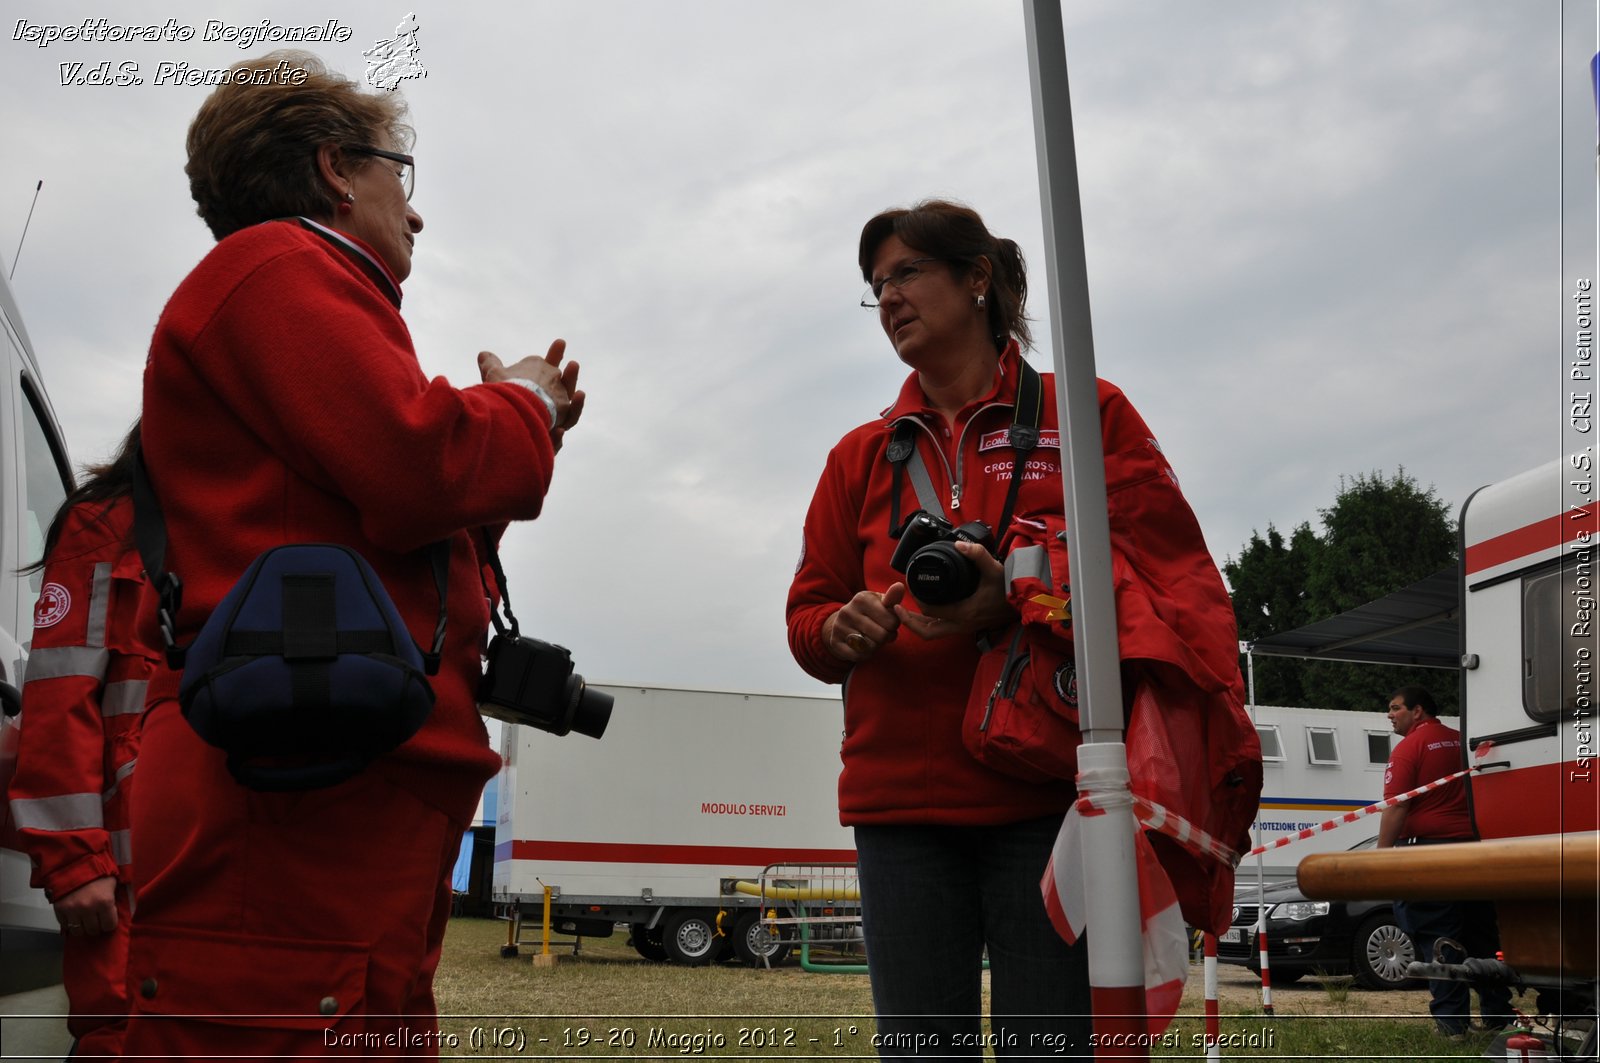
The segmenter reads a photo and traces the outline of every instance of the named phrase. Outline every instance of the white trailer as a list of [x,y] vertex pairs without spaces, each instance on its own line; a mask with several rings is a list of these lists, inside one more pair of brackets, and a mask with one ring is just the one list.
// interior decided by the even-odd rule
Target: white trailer
[[508,725],[503,729],[492,897],[504,914],[530,924],[540,923],[549,887],[552,932],[607,937],[625,923],[641,956],[693,965],[708,963],[728,948],[752,967],[782,959],[788,946],[760,924],[760,897],[737,891],[736,882],[757,882],[770,865],[854,864],[852,833],[839,824],[836,795],[843,716],[838,698],[596,685],[616,701],[604,740],[552,736],[533,727]]

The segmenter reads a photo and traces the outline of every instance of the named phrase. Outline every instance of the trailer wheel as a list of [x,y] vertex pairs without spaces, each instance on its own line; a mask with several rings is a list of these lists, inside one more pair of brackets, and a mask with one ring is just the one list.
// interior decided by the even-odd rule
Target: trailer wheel
[[630,926],[631,935],[630,942],[638,954],[645,959],[654,962],[665,962],[668,958],[668,954],[664,946],[661,927],[648,928],[645,924],[640,923]]
[[669,914],[662,924],[662,941],[668,959],[687,966],[703,966],[713,961],[725,946],[726,942],[718,936],[715,912],[699,909],[680,909]]
[[1357,980],[1366,987],[1378,990],[1406,987],[1411,981],[1405,974],[1407,965],[1415,958],[1413,945],[1409,937],[1396,923],[1392,914],[1378,912],[1370,916],[1360,924],[1353,938],[1352,953],[1352,970]]
[[752,910],[742,914],[736,922],[732,939],[732,947],[735,955],[744,965],[755,968],[780,965],[788,956],[791,946],[776,933],[776,928],[763,927],[760,922],[760,911]]

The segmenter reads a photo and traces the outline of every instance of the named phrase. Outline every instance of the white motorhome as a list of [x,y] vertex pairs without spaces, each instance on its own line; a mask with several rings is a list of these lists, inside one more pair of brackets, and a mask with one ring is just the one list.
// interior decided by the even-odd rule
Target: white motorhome
[[[18,571],[38,559],[48,524],[73,482],[62,437],[9,284],[0,276],[0,481],[0,704],[0,794],[14,769],[21,684],[32,634],[33,609],[39,590],[39,575],[21,576]],[[58,926],[41,892],[30,888],[28,858],[5,846],[10,830],[6,811],[0,806],[0,951],[5,957],[0,994],[20,987],[15,980],[36,981],[31,957],[52,950]]]
[[1477,769],[1468,789],[1482,842],[1309,857],[1298,871],[1306,895],[1325,899],[1392,898],[1494,900],[1499,917],[1505,969],[1496,972],[1531,987],[1552,990],[1563,1023],[1547,1040],[1580,1058],[1596,1058],[1596,980],[1600,973],[1600,772],[1595,743],[1595,662],[1600,650],[1595,624],[1595,552],[1600,539],[1592,454],[1583,451],[1478,490],[1462,508],[1460,567],[1360,609],[1269,641],[1282,651],[1336,659],[1391,660],[1410,652],[1414,663],[1455,663],[1461,679],[1464,752]]
[[507,726],[503,732],[492,896],[502,910],[534,925],[542,919],[545,886],[552,890],[552,928],[559,933],[609,937],[617,924],[627,924],[640,955],[694,965],[708,963],[729,946],[749,966],[775,961],[784,946],[760,925],[760,896],[738,891],[737,882],[756,883],[770,865],[849,865],[856,860],[851,832],[839,824],[836,799],[843,706],[837,698],[597,685],[616,699],[610,726],[602,742],[554,737],[529,726]]

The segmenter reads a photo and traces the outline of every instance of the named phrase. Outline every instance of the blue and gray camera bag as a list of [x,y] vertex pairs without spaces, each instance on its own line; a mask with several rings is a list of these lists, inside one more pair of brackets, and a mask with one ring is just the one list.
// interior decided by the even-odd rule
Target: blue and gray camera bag
[[209,616],[191,645],[177,645],[174,632],[182,598],[182,580],[164,568],[167,541],[165,521],[140,455],[134,472],[135,534],[149,579],[160,596],[159,615],[168,666],[182,671],[178,702],[185,718],[203,740],[225,752],[227,768],[240,784],[257,791],[295,791],[330,787],[355,776],[376,757],[399,746],[419,730],[433,709],[434,693],[426,677],[437,673],[445,634],[449,541],[436,543],[427,551],[440,606],[431,651],[421,651],[374,570],[354,549],[334,544],[286,544],[260,553]]
[[426,677],[423,657],[372,567],[352,549],[331,544],[294,544],[271,549],[258,556],[209,618],[186,651],[179,700],[184,716],[204,740],[228,752],[228,768],[243,785],[262,790],[306,789],[333,784],[357,773],[374,757],[401,744],[419,729],[433,708],[434,695]]

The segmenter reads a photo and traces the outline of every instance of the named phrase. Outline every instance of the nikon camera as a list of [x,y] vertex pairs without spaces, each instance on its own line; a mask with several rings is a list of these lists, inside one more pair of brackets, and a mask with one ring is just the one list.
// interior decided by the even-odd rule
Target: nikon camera
[[499,634],[490,641],[487,651],[487,668],[479,689],[479,712],[509,723],[530,725],[560,737],[574,731],[599,740],[611,719],[614,697],[588,688],[582,676],[574,674],[570,652],[562,646],[515,634]]
[[979,577],[977,567],[956,549],[954,544],[959,541],[973,542],[983,546],[992,553],[995,546],[991,529],[979,520],[956,527],[943,517],[920,509],[909,517],[900,532],[899,540],[890,562],[892,567],[905,575],[908,591],[920,602],[933,605],[951,604],[968,598],[977,588]]

